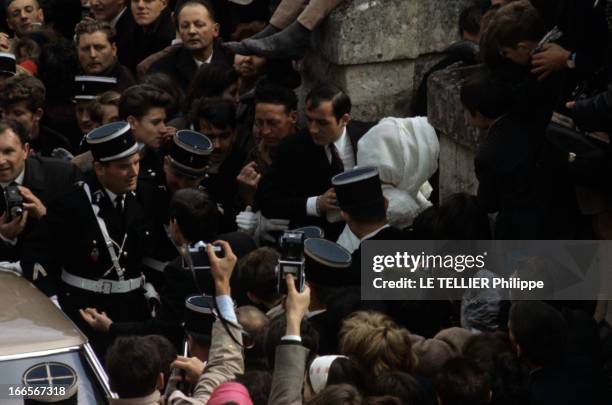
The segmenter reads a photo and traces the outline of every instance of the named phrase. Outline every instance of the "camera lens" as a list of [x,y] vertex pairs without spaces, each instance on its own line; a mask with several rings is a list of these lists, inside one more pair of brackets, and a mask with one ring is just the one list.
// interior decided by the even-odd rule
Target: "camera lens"
[[10,214],[13,218],[22,216],[23,212],[23,211],[22,207],[18,206],[15,206],[10,209]]

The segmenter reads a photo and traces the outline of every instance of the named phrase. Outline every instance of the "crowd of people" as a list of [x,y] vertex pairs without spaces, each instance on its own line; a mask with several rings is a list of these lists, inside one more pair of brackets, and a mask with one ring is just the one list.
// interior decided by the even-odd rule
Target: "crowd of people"
[[[5,0],[6,26],[0,24],[0,195],[0,269],[24,277],[46,294],[85,334],[105,367],[116,404],[272,404],[547,405],[612,403],[612,328],[607,321],[607,301],[512,301],[502,292],[480,296],[468,293],[462,301],[365,301],[361,295],[361,244],[367,240],[474,240],[607,239],[612,232],[611,189],[604,176],[610,166],[608,133],[612,123],[610,46],[612,2],[601,0],[477,0],[459,16],[460,41],[450,46],[418,87],[411,117],[386,117],[375,123],[351,119],[351,97],[337,84],[323,81],[307,90],[301,107],[296,93],[302,82],[296,61],[312,50],[312,32],[342,0],[80,0]],[[459,193],[437,201],[440,140],[427,118],[428,76],[447,67],[466,67],[459,106],[482,133],[473,165],[479,186],[476,195]],[[283,242],[300,235],[306,281],[298,273],[278,278],[287,254]],[[526,257],[516,272],[546,272],[554,279],[554,270]]]

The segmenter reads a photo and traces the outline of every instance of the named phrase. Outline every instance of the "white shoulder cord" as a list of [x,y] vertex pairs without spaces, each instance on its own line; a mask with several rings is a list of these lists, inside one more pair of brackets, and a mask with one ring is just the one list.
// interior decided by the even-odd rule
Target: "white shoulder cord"
[[93,203],[89,186],[86,182],[81,182],[80,184],[86,194],[89,201],[103,237],[113,264],[113,266],[102,276],[107,276],[114,267],[115,271],[116,271],[120,281],[124,281],[124,276],[125,270],[120,266],[119,259],[115,251],[114,245],[119,248],[119,256],[122,252],[127,238],[127,231],[124,235],[121,246],[120,246],[110,238],[104,219],[98,215],[100,209],[97,205]]

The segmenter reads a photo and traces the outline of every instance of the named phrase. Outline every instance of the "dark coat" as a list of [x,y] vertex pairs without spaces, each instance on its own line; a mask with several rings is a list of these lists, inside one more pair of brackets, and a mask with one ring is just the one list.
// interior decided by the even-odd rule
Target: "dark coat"
[[484,209],[490,213],[498,212],[494,235],[495,239],[540,239],[545,228],[546,198],[538,178],[540,174],[537,166],[538,154],[540,146],[538,135],[530,124],[509,115],[502,117],[492,125],[485,140],[478,149],[475,159],[475,172],[479,183],[477,196]]
[[206,190],[214,200],[218,204],[223,208],[223,215],[221,221],[221,232],[230,232],[236,230],[235,216],[244,208],[240,204],[238,196],[238,183],[236,179],[241,170],[244,165],[246,157],[242,150],[234,147],[231,152],[223,162],[216,174],[208,173],[202,184]]
[[[323,228],[327,237],[332,239],[340,233],[342,229],[341,224],[330,224],[322,218],[307,216],[306,203],[308,198],[321,195],[331,188],[332,170],[323,146],[316,145],[306,129],[298,133],[286,137],[280,143],[270,168],[259,184],[256,196],[257,205],[261,208],[263,215],[269,218],[283,218],[291,220],[291,228],[309,225],[315,225]],[[369,128],[369,124],[350,121],[347,129],[347,133],[350,139],[356,157],[358,141]]]
[[[85,331],[99,354],[109,343],[108,338],[92,331],[82,320],[78,312],[79,308],[94,307],[106,312],[113,321],[128,321],[143,320],[149,317],[150,313],[142,289],[120,294],[101,294],[69,286],[60,280],[60,267],[72,274],[93,280],[105,279],[118,280],[118,276],[115,270],[108,271],[113,265],[91,205],[83,188],[77,183],[70,192],[50,205],[47,214],[36,229],[24,240],[24,253],[21,263],[25,278],[32,280],[34,263],[41,263],[47,271],[49,276],[35,280],[35,284],[48,293],[57,292],[62,309],[81,330]],[[118,244],[124,246],[123,253],[119,255],[120,264],[125,270],[124,279],[137,278],[141,276],[141,259],[150,246],[150,224],[133,193],[126,194],[124,218],[118,215],[109,197],[93,173],[86,175],[86,182],[89,186],[93,202],[100,208],[99,214],[105,221],[110,237]]]
[[100,75],[104,76],[115,77],[117,80],[117,84],[114,91],[121,93],[126,89],[136,84],[136,81],[133,75],[127,67],[116,61],[106,72],[104,72]]
[[46,157],[51,157],[54,149],[59,148],[63,148],[72,153],[72,146],[68,138],[46,126],[41,126],[38,137],[37,139],[30,141],[31,150],[36,153]]
[[[183,91],[187,91],[188,86],[198,70],[198,67],[190,52],[185,47],[178,47],[169,54],[158,60],[150,66],[149,72],[159,72],[167,74],[175,80],[179,84]],[[233,60],[224,50],[218,42],[215,42],[213,49],[213,55],[211,63],[222,63],[231,67],[233,64]]]
[[135,55],[136,65],[149,56],[158,52],[170,46],[176,35],[176,30],[171,18],[171,12],[167,6],[156,20],[154,21],[146,32],[138,25],[135,30],[134,45],[133,51]]
[[138,26],[134,20],[128,3],[128,7],[125,10],[115,26],[116,34],[115,40],[118,49],[117,53],[119,62],[133,72],[135,72],[137,61],[137,55],[135,52],[135,39]]
[[[48,208],[50,203],[70,190],[72,186],[82,175],[75,166],[69,163],[55,159],[38,156],[30,156],[26,161],[23,185],[32,191],[33,194]],[[15,246],[11,247],[0,241],[0,256],[3,260],[16,261],[20,259],[22,255],[24,242],[25,238],[33,231],[38,221],[31,217],[29,217],[24,231]],[[5,209],[4,204],[0,204],[0,215],[3,214]]]

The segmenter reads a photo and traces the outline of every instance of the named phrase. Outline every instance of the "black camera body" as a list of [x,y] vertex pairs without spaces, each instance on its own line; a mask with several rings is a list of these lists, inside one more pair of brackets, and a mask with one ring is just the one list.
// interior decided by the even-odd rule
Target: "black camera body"
[[[207,251],[208,244],[202,242],[198,242],[188,247],[186,254],[182,254],[182,268],[191,272],[197,287],[202,293],[212,295],[214,296],[215,292],[214,280],[210,271],[210,262]],[[221,246],[213,245],[214,252],[217,257],[224,257],[225,253]]]
[[304,244],[305,238],[304,232],[298,231],[287,231],[280,237],[280,244],[281,252],[277,267],[277,289],[280,294],[288,294],[285,278],[286,274],[291,274],[295,281],[295,286],[297,291],[302,292],[304,288],[305,278]]
[[7,215],[9,221],[22,216],[24,209],[24,201],[23,197],[19,191],[18,186],[12,185],[4,188],[4,197]]

